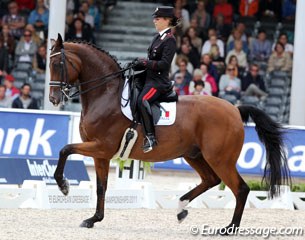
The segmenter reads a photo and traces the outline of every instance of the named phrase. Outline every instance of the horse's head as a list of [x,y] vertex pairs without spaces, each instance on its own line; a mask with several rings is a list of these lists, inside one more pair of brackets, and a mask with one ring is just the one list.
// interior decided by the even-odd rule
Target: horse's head
[[52,47],[50,57],[50,89],[49,100],[55,105],[60,104],[64,99],[68,98],[70,89],[71,89],[76,81],[77,81],[80,70],[81,63],[80,60],[74,52],[65,49],[62,38],[60,34],[58,34],[58,40],[51,39]]

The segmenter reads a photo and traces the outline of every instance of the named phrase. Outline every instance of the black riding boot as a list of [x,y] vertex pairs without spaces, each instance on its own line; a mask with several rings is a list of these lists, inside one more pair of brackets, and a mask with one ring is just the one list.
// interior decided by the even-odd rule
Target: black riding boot
[[146,108],[144,106],[142,110],[141,108],[142,119],[142,123],[144,128],[144,132],[146,136],[144,140],[143,148],[143,152],[146,153],[152,150],[154,146],[158,145],[157,144],[157,141],[155,137],[154,125],[152,117],[148,112]]

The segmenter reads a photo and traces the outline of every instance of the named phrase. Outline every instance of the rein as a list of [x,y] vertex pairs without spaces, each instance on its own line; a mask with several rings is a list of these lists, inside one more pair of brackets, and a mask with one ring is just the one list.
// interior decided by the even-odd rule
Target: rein
[[[55,57],[53,56],[61,55],[61,59],[60,63],[61,69],[61,78],[65,80],[63,81],[51,81],[49,84],[50,87],[59,87],[61,91],[66,99],[71,99],[79,96],[97,88],[107,83],[114,78],[128,70],[132,69],[133,65],[134,64],[129,64],[127,67],[120,70],[116,72],[100,77],[83,82],[76,85],[72,85],[68,83],[68,75],[66,63],[66,59],[77,73],[77,70],[73,63],[70,59],[66,57],[65,52],[63,47],[61,51],[50,55],[50,58]],[[69,92],[70,91],[72,87],[77,87],[90,83],[98,81],[98,80],[102,80],[103,81],[94,86],[90,88],[83,91],[79,90],[70,95]]]

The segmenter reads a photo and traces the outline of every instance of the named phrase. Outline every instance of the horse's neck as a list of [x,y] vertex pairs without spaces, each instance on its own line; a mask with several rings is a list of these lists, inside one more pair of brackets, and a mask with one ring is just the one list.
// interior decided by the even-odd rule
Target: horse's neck
[[[82,71],[79,77],[80,83],[83,83],[80,90],[83,91],[89,91],[81,95],[81,100],[82,104],[83,114],[94,111],[98,111],[100,113],[105,115],[112,114],[120,110],[120,98],[119,94],[121,93],[120,89],[123,82],[119,77],[121,76],[107,79],[107,83],[100,85],[103,81],[102,77],[120,70],[113,64],[116,64],[109,56],[105,56],[102,58],[93,58],[88,61],[87,56],[85,61],[82,62]],[[85,82],[98,78],[102,79],[86,84]]]

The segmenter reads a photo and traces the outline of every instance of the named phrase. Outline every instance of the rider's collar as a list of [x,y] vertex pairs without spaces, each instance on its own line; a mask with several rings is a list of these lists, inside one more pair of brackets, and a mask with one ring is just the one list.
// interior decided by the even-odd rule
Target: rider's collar
[[171,28],[167,28],[165,29],[160,32],[159,33],[160,36],[162,37],[163,34]]

